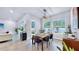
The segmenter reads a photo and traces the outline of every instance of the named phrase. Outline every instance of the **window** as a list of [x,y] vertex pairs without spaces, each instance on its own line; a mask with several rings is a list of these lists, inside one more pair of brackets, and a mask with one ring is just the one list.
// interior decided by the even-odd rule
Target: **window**
[[32,35],[36,34],[35,33],[35,21],[32,21],[31,25],[32,29]]
[[51,23],[49,22],[51,21],[48,21],[44,23],[44,28],[50,28]]
[[53,21],[53,25],[54,29],[55,27],[64,28],[65,26],[65,21],[63,20],[59,20],[57,21]]
[[35,23],[36,22],[32,21],[32,28],[35,28]]
[[2,23],[0,23],[0,28],[1,30],[4,29],[4,24]]
[[50,20],[46,20],[44,23],[44,25],[45,33],[50,32],[51,24]]
[[57,20],[53,21],[53,24],[54,32],[65,32],[65,20],[63,19],[59,19],[61,20]]

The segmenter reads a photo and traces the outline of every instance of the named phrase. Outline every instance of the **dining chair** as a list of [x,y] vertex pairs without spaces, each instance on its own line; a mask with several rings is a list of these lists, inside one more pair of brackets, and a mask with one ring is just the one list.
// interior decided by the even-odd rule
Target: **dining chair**
[[47,49],[49,44],[50,45],[49,39],[51,39],[49,38],[51,37],[47,36],[43,38],[43,41],[47,42]]
[[35,44],[34,40],[35,38],[34,34],[32,37],[32,44]]
[[39,49],[39,45],[42,41],[40,37],[38,36],[33,36],[32,39],[32,44],[34,44],[34,46],[37,42],[37,49]]
[[53,42],[53,34],[50,34],[50,40],[51,38]]

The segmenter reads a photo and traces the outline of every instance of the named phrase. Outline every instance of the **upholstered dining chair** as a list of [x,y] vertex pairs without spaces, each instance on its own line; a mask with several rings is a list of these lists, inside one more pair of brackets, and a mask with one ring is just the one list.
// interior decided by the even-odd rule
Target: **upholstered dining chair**
[[49,44],[50,46],[49,38],[50,40],[50,36],[47,36],[43,38],[43,41],[47,42],[47,49]]
[[53,34],[51,34],[49,35],[50,39],[54,40],[53,39]]
[[34,34],[32,37],[32,44],[35,44],[34,40],[35,38]]
[[37,49],[39,49],[39,44],[42,42],[40,37],[38,36],[33,36],[32,39],[32,44],[34,44],[34,46],[37,42]]

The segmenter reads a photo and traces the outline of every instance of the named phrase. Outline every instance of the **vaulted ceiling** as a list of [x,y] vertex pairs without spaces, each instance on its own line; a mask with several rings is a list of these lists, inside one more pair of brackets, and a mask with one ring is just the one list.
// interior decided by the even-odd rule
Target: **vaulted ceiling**
[[47,16],[53,15],[56,14],[67,11],[71,9],[70,7],[0,7],[0,18],[9,19],[15,20],[19,20],[20,17],[26,14],[27,15],[29,15],[31,17],[42,18],[44,14],[42,13],[44,13],[43,10],[44,9],[48,10],[47,11]]

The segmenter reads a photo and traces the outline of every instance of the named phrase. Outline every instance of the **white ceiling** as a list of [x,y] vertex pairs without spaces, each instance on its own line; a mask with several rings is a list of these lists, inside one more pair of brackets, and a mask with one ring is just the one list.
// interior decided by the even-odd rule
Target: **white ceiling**
[[18,19],[24,14],[26,14],[32,17],[41,18],[43,17],[43,9],[46,9],[47,11],[47,16],[53,15],[59,13],[64,12],[71,9],[70,7],[0,7],[0,18],[2,18],[9,19],[9,18],[13,20],[17,20]]

